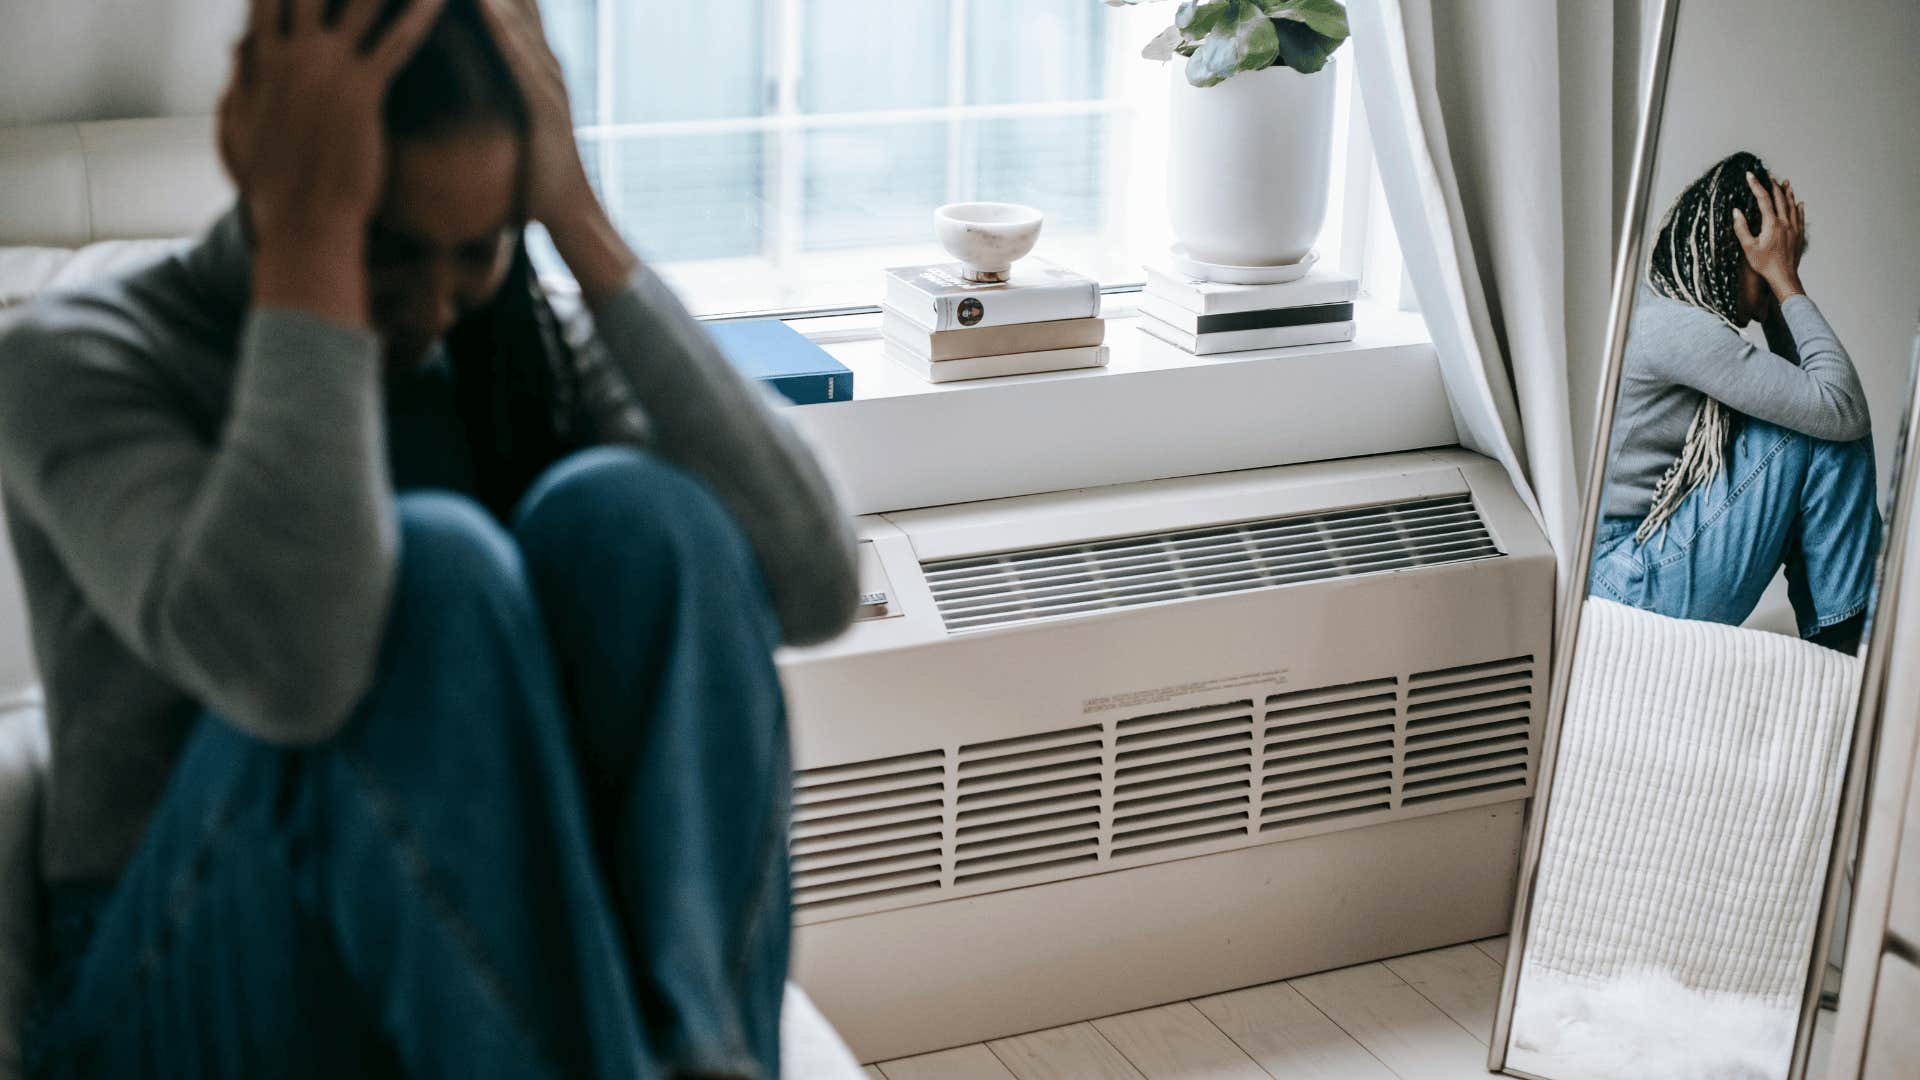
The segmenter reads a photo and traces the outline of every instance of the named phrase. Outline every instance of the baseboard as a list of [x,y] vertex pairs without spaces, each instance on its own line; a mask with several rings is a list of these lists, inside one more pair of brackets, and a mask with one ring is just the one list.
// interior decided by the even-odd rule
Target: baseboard
[[1491,936],[1507,930],[1522,835],[1522,803],[1510,802],[979,896],[804,926],[797,930],[795,976],[864,1063],[923,1053]]

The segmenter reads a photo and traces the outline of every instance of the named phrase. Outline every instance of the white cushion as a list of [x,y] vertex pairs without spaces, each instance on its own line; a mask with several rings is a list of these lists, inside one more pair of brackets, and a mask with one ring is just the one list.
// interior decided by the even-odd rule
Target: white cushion
[[135,239],[98,241],[70,253],[70,257],[63,261],[44,288],[51,290],[71,288],[97,279],[127,272],[155,261],[190,244],[189,239]]
[[16,306],[32,298],[48,286],[59,271],[75,255],[71,249],[27,246],[15,247],[0,247],[0,309]]
[[19,697],[0,705],[0,1080],[13,1080],[20,1072],[19,1024],[32,991],[33,963],[38,954],[39,906],[37,845],[40,790],[47,767],[49,749],[44,719],[37,697]]
[[208,116],[0,128],[0,245],[78,248],[95,240],[192,236],[199,232],[232,201],[233,193],[215,150],[213,120]]
[[783,1075],[798,1080],[865,1080],[865,1075],[849,1049],[807,996],[796,984],[788,983],[781,1024],[781,1054]]

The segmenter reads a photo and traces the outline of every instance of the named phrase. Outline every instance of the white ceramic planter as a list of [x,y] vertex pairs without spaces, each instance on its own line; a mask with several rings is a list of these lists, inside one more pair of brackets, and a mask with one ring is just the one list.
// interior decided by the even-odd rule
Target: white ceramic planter
[[1243,267],[1282,266],[1297,263],[1312,250],[1325,220],[1335,98],[1334,62],[1309,76],[1284,67],[1238,74],[1213,87],[1195,88],[1188,83],[1181,63],[1170,64],[1171,90],[1168,189],[1170,220],[1175,239],[1192,260]]

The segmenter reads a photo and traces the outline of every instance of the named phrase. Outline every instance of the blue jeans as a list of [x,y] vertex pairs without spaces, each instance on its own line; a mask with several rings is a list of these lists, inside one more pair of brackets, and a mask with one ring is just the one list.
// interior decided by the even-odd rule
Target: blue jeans
[[1746,417],[1740,423],[1721,474],[1687,495],[1661,531],[1643,544],[1634,539],[1638,519],[1604,518],[1597,529],[1589,584],[1591,594],[1678,618],[1739,625],[1751,614],[1777,571],[1784,567],[1798,627],[1803,638],[1850,619],[1866,610],[1873,583],[1881,530],[1871,438],[1847,443],[1823,441]]
[[37,1037],[40,1074],[65,1077],[421,1075],[471,1077],[777,1076],[779,1012],[787,969],[789,765],[783,698],[771,655],[779,634],[755,560],[738,526],[699,481],[635,450],[599,449],[569,457],[536,483],[507,532],[468,499],[430,491],[399,496],[402,543],[398,584],[374,687],[342,734],[312,749],[264,745],[207,716],[191,737],[137,855],[113,888]]

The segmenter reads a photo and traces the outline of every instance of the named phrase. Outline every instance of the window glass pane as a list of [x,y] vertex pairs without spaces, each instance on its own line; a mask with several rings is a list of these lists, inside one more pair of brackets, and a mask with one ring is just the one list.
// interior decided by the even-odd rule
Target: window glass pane
[[770,0],[710,0],[637,3],[603,0],[613,4],[613,29],[612,114],[602,122],[626,124],[654,121],[684,121],[751,116],[763,113],[769,100],[767,28]]
[[809,0],[803,5],[804,47],[799,97],[802,112],[826,113],[937,106],[949,103],[948,73],[950,0]]
[[602,174],[609,209],[621,230],[646,259],[658,261],[701,260],[756,254],[764,245],[764,134],[729,133],[610,137],[599,149],[605,161]]
[[1110,121],[1103,115],[1024,118],[985,118],[966,124],[974,162],[972,190],[967,197],[982,200],[1017,202],[1041,208],[1047,216],[1043,231],[1050,237],[1096,233],[1101,229],[1106,198],[1107,141]]
[[808,132],[805,138],[803,249],[828,250],[867,246],[922,242],[932,236],[932,210],[947,201],[947,126],[945,122],[884,125],[865,125]]
[[598,0],[547,0],[540,8],[549,41],[562,66],[575,122],[581,125],[598,124],[597,65],[597,22]]
[[971,0],[967,15],[968,31],[967,102],[997,104],[1098,98],[1105,94],[1106,35],[1112,21],[1107,8],[1090,0]]

